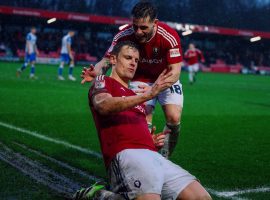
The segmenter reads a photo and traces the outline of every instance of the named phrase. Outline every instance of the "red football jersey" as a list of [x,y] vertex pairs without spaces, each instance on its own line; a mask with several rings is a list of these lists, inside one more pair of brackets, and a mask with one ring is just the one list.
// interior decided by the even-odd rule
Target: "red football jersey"
[[133,81],[154,82],[163,70],[168,67],[169,64],[173,64],[182,62],[183,58],[182,57],[182,51],[180,42],[180,38],[176,31],[167,25],[163,23],[159,22],[157,28],[155,35],[146,43],[137,43],[132,25],[128,26],[117,34],[116,34],[110,47],[104,56],[108,57],[114,46],[120,41],[130,40],[138,44],[140,53],[140,59]]
[[92,100],[95,95],[101,93],[108,93],[115,97],[133,96],[136,95],[133,91],[127,88],[115,80],[109,77],[103,75],[97,77],[89,91],[88,97],[89,101],[89,105],[94,119],[100,142],[103,156],[106,168],[108,167],[111,161],[116,155],[119,152],[125,149],[147,149],[151,150],[156,151],[156,148],[153,142],[151,134],[148,129],[148,127],[145,116],[145,107],[143,104],[139,105],[127,110],[118,113],[106,115],[101,115],[94,109]]
[[185,53],[184,57],[186,60],[188,64],[188,65],[192,65],[198,63],[200,62],[198,61],[204,62],[204,57],[202,53],[199,49],[192,50],[188,49]]

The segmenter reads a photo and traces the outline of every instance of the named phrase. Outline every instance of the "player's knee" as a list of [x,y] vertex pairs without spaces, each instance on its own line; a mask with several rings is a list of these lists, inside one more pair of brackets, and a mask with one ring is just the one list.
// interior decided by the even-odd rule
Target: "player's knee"
[[167,116],[167,123],[172,125],[176,125],[179,124],[180,120],[180,113],[173,113]]
[[197,200],[212,200],[211,196],[208,194],[204,194],[206,195],[202,195],[197,198]]
[[194,199],[199,200],[212,200],[211,196],[206,192],[201,194],[200,194]]
[[187,200],[185,199],[194,200],[212,200],[211,196],[206,192],[207,193],[194,194],[190,194],[192,195],[178,197],[177,200]]

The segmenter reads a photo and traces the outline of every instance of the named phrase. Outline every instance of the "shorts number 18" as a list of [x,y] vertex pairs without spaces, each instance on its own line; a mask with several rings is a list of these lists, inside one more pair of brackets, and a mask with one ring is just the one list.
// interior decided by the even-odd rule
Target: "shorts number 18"
[[182,94],[181,88],[180,85],[172,85],[170,88],[171,93],[176,93],[180,95]]

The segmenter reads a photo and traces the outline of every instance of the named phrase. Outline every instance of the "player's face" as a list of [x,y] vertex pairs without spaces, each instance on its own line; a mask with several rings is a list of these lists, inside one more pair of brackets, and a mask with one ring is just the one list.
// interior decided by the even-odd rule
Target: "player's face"
[[157,25],[157,19],[153,21],[151,21],[149,16],[145,18],[138,18],[140,19],[133,18],[133,28],[135,32],[135,36],[139,43],[145,43],[150,40],[153,36],[155,32],[155,28]]
[[194,50],[195,48],[194,44],[189,44],[189,49]]
[[36,34],[36,29],[34,28],[32,28],[31,31],[33,34]]
[[127,46],[123,46],[117,57],[115,57],[115,69],[119,77],[124,80],[127,81],[131,80],[133,78],[137,68],[139,59],[139,53],[137,49]]
[[71,30],[70,35],[72,38],[75,34],[75,32],[73,31],[72,32]]

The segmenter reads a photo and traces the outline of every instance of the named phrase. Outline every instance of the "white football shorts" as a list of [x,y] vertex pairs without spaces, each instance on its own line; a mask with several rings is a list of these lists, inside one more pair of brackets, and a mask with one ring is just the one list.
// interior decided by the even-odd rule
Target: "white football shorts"
[[191,72],[198,72],[199,70],[199,63],[194,63],[196,64],[190,65],[188,67],[188,71]]
[[[172,104],[181,106],[182,108],[183,106],[183,94],[182,85],[179,80],[169,88],[160,93],[160,94],[151,100],[147,101],[146,104],[146,105],[150,105],[154,107],[155,107],[157,101],[162,105]],[[137,81],[131,81],[129,87],[132,91],[140,90],[139,85],[148,85],[150,86],[154,84],[152,83],[148,83]]]
[[158,153],[150,150],[144,149],[127,149],[118,153],[111,163],[108,169],[109,181],[111,187],[111,191],[121,194],[127,200],[136,198],[140,195],[149,193],[161,195],[161,200],[175,200],[180,193],[191,183],[197,179],[188,172],[177,165],[166,159]]

